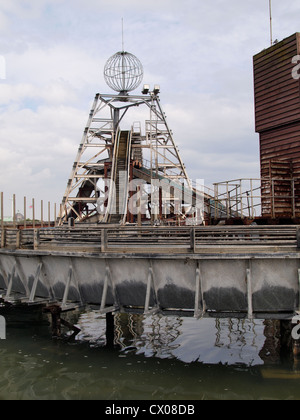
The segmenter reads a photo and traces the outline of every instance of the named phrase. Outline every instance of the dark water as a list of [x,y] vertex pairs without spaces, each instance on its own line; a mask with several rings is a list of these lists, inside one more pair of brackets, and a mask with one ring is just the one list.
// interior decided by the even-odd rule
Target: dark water
[[300,372],[289,354],[284,353],[280,347],[278,337],[278,323],[259,321],[221,319],[201,319],[158,316],[146,317],[135,315],[119,315],[115,317],[116,328],[114,349],[106,348],[105,319],[87,311],[76,320],[82,331],[73,342],[51,339],[51,332],[46,318],[37,319],[22,313],[17,316],[7,315],[7,340],[0,340],[0,399],[35,400],[41,399],[54,400],[81,400],[85,399],[114,400],[148,400],[255,399],[300,399]]

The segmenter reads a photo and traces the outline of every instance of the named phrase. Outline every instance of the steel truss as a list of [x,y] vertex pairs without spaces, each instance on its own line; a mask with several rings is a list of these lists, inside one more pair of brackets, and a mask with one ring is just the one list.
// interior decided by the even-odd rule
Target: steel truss
[[[72,218],[76,221],[111,222],[112,203],[116,188],[110,187],[116,183],[117,178],[119,151],[119,138],[121,130],[121,124],[129,111],[142,106],[149,109],[149,118],[145,122],[145,134],[142,133],[141,123],[133,122],[130,133],[130,140],[127,144],[126,165],[122,168],[126,182],[122,184],[125,189],[125,202],[128,202],[129,194],[127,190],[132,164],[137,162],[140,169],[149,184],[151,179],[167,180],[188,189],[192,190],[191,182],[189,178],[163,111],[157,94],[153,92],[140,96],[132,95],[121,95],[97,94],[94,101],[83,135],[62,202],[59,219],[60,225]],[[126,205],[119,223],[126,223],[126,213],[127,207]],[[99,208],[102,204],[102,210],[99,215]]]

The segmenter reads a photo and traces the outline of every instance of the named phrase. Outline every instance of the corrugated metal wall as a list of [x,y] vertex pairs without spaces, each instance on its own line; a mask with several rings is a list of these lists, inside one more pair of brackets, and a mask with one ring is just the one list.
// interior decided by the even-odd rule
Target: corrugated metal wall
[[[296,65],[291,59],[300,54],[300,34],[297,33],[254,56],[254,78],[256,130],[260,135],[261,178],[264,178],[262,191],[263,199],[262,206],[263,216],[274,217],[300,217],[300,208],[299,183],[297,178],[300,178],[300,80],[293,77],[292,72]],[[272,185],[271,179],[275,180]],[[296,178],[292,183],[292,178]]]

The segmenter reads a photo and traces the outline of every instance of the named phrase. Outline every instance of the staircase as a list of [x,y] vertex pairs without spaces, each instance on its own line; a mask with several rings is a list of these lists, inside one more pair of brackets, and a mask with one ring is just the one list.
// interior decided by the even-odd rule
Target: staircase
[[128,174],[127,173],[128,169],[127,154],[128,144],[130,137],[130,131],[122,131],[120,134],[117,153],[116,172],[116,177],[115,181],[116,187],[116,196],[114,210],[112,215],[111,213],[109,222],[112,224],[119,224],[124,215],[124,211],[125,205],[124,201],[125,197],[125,190],[127,183],[126,184]]

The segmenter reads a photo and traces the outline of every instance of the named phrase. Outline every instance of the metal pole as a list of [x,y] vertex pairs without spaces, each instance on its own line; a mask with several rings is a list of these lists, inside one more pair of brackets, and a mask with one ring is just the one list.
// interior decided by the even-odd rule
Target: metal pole
[[122,50],[124,53],[124,20],[122,17]]
[[227,215],[227,219],[231,218],[230,217],[229,212],[229,186],[227,181],[226,186],[226,203]]
[[271,47],[273,44],[273,35],[272,20],[272,4],[271,0],[269,0],[269,4],[270,20],[270,37]]
[[241,219],[244,219],[243,208],[243,199],[242,184],[242,178],[240,181],[240,189],[241,205]]
[[217,186],[215,183],[214,188],[214,217],[216,221],[217,215],[217,203],[218,195],[217,190]]

